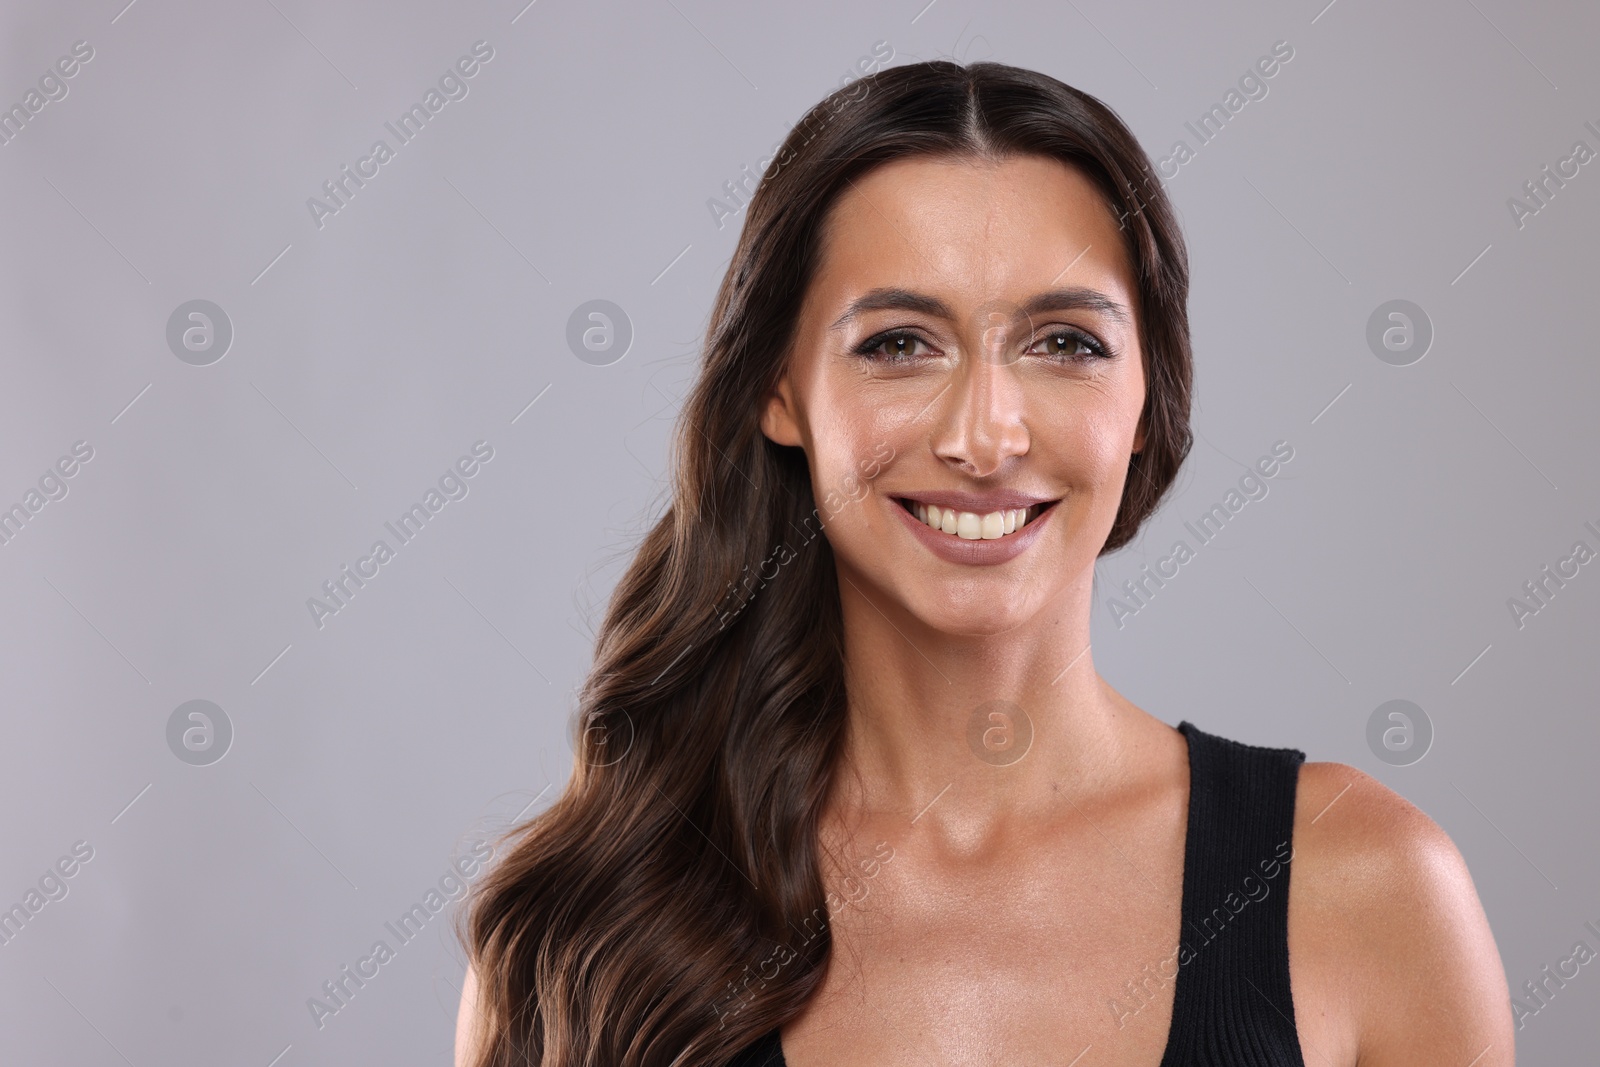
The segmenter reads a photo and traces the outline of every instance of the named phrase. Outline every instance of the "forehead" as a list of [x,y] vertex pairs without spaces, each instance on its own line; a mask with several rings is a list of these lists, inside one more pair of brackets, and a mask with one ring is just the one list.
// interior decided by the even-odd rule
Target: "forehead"
[[826,303],[849,300],[861,290],[887,284],[931,292],[958,302],[1008,300],[1020,304],[1040,290],[1070,285],[1096,288],[1135,310],[1136,291],[1121,229],[1099,189],[1077,169],[1053,158],[1027,155],[994,162],[926,157],[902,158],[876,168],[854,181],[832,206],[825,224],[814,294]]

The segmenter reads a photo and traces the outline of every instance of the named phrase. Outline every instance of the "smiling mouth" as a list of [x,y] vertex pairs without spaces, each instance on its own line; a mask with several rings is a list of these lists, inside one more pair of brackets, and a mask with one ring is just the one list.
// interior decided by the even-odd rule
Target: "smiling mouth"
[[989,540],[1000,539],[1020,531],[1059,501],[1049,501],[1024,508],[1004,509],[982,514],[935,506],[895,496],[896,502],[919,521],[931,529],[964,540]]

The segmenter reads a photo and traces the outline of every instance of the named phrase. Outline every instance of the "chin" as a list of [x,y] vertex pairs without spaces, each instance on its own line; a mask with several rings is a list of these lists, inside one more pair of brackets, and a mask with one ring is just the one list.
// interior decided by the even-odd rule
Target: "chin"
[[1019,591],[994,590],[990,582],[972,583],[948,596],[932,596],[927,586],[903,605],[905,610],[929,629],[954,637],[991,637],[1004,634],[1027,622],[1038,609],[1034,598]]

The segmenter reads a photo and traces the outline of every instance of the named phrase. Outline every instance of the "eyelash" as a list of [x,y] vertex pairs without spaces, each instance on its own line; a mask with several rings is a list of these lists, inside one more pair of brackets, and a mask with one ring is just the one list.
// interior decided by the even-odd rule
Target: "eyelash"
[[[1060,337],[1068,338],[1088,348],[1090,354],[1048,357],[1058,362],[1084,363],[1095,360],[1112,358],[1114,354],[1106,346],[1084,331],[1070,327],[1061,327],[1041,333],[1035,342]],[[892,364],[906,362],[911,357],[890,358],[874,355],[875,351],[888,342],[907,341],[928,342],[914,330],[902,327],[888,330],[875,335],[858,344],[852,352],[870,362]]]

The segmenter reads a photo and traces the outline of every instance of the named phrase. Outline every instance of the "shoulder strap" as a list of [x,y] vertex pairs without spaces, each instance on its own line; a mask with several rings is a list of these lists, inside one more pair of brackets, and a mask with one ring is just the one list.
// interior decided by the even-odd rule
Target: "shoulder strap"
[[1191,774],[1181,909],[1182,927],[1172,1025],[1162,1067],[1224,1063],[1232,1067],[1304,1067],[1295,1026],[1288,960],[1287,911],[1293,823],[1299,768],[1306,756],[1299,750],[1248,745],[1206,733],[1186,721],[1177,727],[1187,738]]

